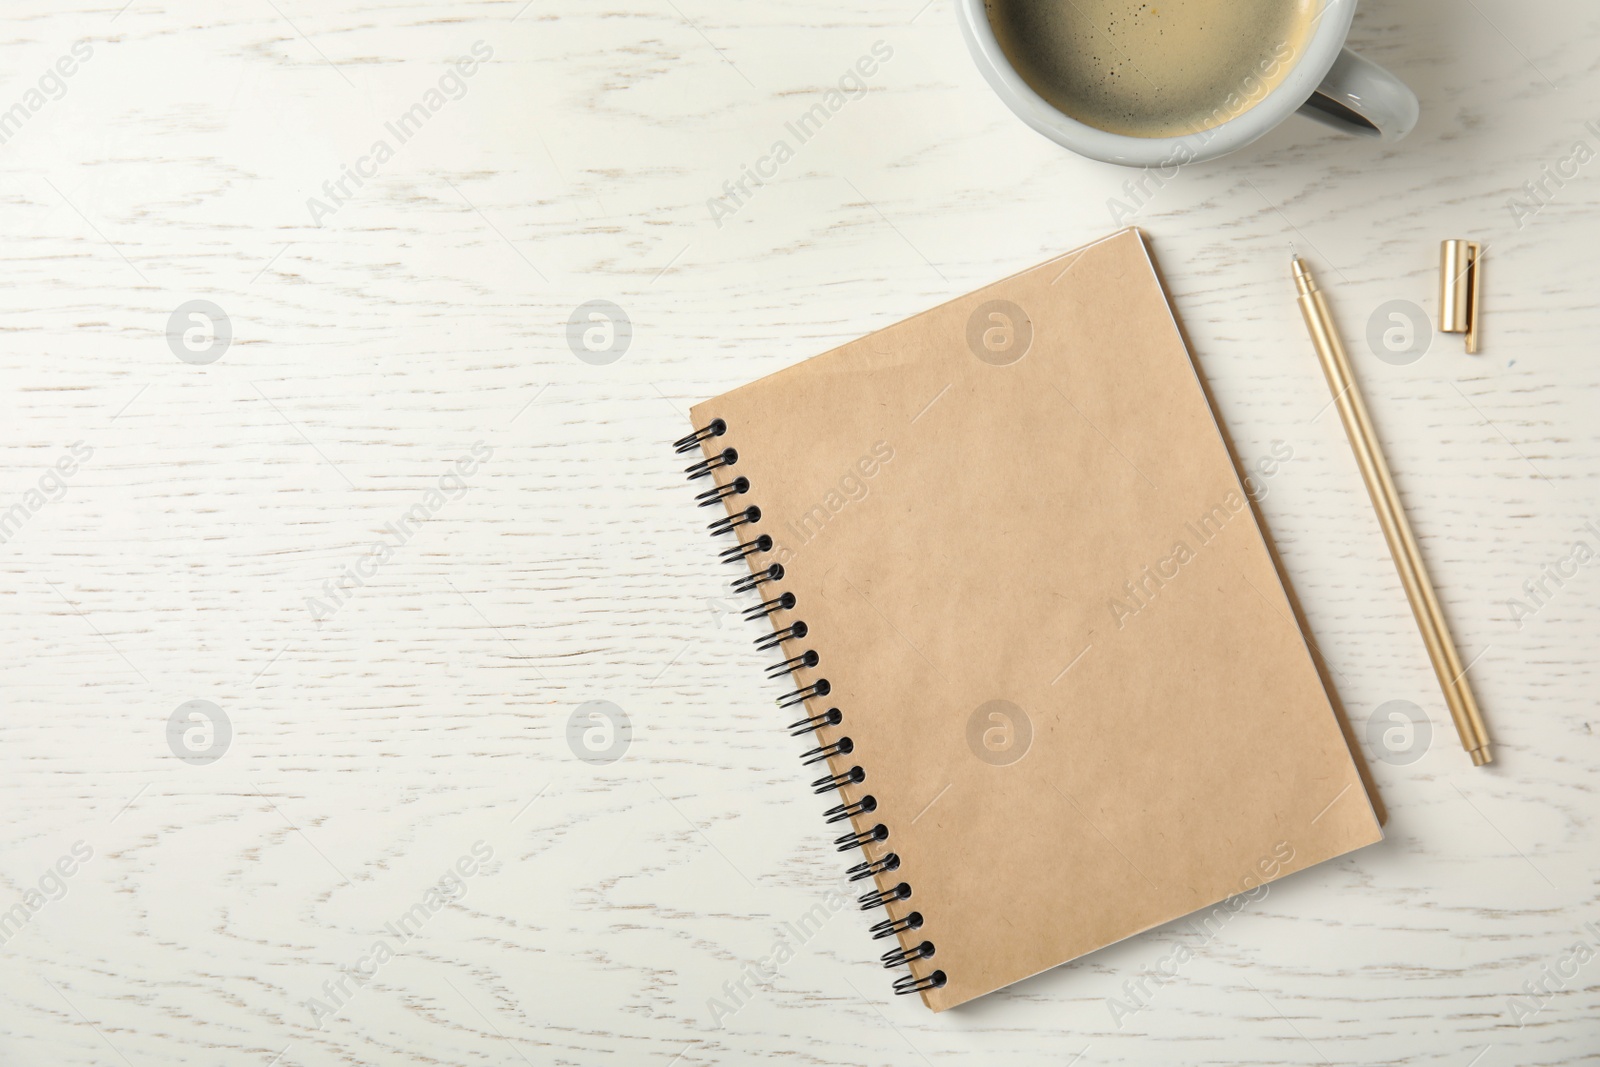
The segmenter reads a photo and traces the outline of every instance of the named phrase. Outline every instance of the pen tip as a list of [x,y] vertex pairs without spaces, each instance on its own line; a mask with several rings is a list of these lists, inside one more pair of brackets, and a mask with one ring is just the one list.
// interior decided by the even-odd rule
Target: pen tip
[[1307,295],[1315,289],[1309,272],[1304,263],[1296,253],[1291,260],[1292,274],[1298,290],[1301,295]]

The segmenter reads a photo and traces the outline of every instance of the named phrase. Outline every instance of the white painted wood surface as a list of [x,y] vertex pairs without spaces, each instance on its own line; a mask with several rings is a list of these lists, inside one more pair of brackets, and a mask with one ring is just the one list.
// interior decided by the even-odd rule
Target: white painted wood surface
[[[1600,958],[1579,966],[1572,946],[1600,944],[1597,668],[1600,562],[1579,568],[1527,619],[1507,603],[1600,524],[1599,161],[1577,164],[1521,226],[1507,200],[1600,137],[1600,12],[1580,0],[1368,0],[1352,41],[1414,85],[1425,107],[1417,133],[1391,149],[1341,138],[1298,118],[1236,157],[1178,174],[1138,208],[1243,463],[1292,447],[1261,503],[1357,729],[1387,700],[1411,700],[1432,719],[1432,747],[1413,764],[1374,763],[1391,819],[1386,843],[1279,884],[1207,944],[1176,924],[939,1017],[889,991],[859,912],[839,911],[730,1018],[711,1004],[836,884],[840,871],[752,650],[670,450],[689,404],[1108,232],[1127,172],[1073,158],[1025,128],[989,93],[963,51],[949,0],[801,3],[277,0],[83,5],[10,0],[0,27],[0,110],[24,104],[0,153],[5,272],[0,509],[24,509],[1,548],[5,690],[0,705],[0,1061],[8,1065],[749,1063],[1410,1064],[1493,1067],[1600,1062]],[[1285,267],[1291,242],[1322,271],[1497,742],[1498,764],[1475,771],[1460,751],[1292,302]],[[1437,242],[1460,235],[1490,244],[1483,354],[1441,337],[1408,366],[1380,362],[1362,339],[1378,306],[1402,298],[1432,312]],[[880,40],[893,56],[720,227],[707,206]],[[567,317],[592,298],[624,307],[634,332],[620,360],[593,366],[568,350]],[[580,704],[613,701],[631,720],[631,746],[608,766],[576,759],[566,724]],[[174,309],[198,298],[225,310],[233,340],[212,364],[180,361],[165,336]],[[221,707],[233,734],[189,737],[221,758],[187,763],[169,747],[168,719],[191,699]],[[385,131],[481,41],[492,52],[404,145]],[[1114,1020],[1111,999],[1186,944],[1194,955],[1135,1012]],[[319,624],[308,602],[357,563],[372,572]],[[338,205],[321,188],[358,163],[372,174]],[[59,85],[45,74],[81,40],[91,53]],[[462,456],[474,470],[429,497]],[[381,137],[394,157],[361,164]],[[1513,1001],[1541,980],[1554,995]]]

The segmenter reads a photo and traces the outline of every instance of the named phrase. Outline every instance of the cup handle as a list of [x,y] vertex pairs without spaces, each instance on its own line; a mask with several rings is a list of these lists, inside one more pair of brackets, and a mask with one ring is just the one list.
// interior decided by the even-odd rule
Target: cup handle
[[1315,92],[1300,109],[1300,113],[1339,130],[1389,142],[1399,141],[1411,132],[1419,118],[1420,106],[1416,95],[1396,76],[1345,47]]

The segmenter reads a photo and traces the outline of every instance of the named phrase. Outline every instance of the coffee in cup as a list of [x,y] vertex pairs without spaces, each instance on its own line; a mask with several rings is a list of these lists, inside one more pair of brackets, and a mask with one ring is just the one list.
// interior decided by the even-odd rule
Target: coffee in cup
[[1051,106],[1087,125],[1118,135],[1148,138],[1179,137],[1211,129],[1252,108],[1281,83],[1303,53],[1322,11],[1322,0],[1060,0],[985,0],[988,18],[1001,49],[1018,74]]

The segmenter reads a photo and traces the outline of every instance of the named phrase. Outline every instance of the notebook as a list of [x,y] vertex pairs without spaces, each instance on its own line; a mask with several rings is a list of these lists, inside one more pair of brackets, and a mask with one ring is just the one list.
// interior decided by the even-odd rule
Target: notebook
[[913,993],[938,1012],[1381,839],[1379,822],[1139,231],[1129,229],[694,407],[694,432],[678,443],[717,543],[786,691],[774,729],[789,724],[824,821],[831,822],[897,993]]

